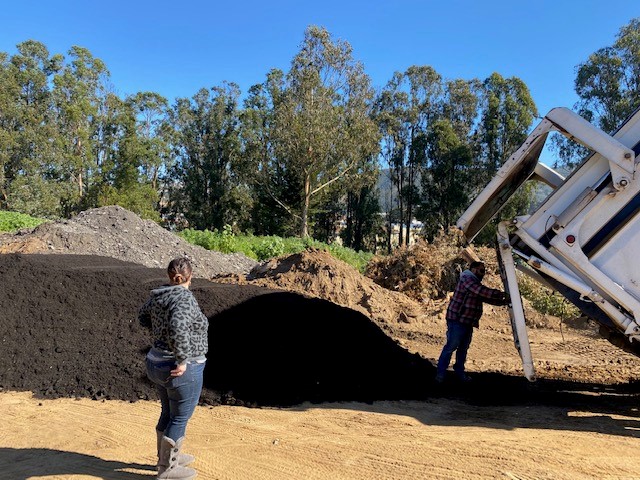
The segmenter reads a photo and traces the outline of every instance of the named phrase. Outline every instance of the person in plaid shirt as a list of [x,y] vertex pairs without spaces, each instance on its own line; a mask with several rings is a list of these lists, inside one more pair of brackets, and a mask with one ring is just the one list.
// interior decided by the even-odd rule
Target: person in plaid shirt
[[466,382],[470,380],[465,371],[465,364],[468,350],[472,340],[473,328],[478,328],[480,319],[482,315],[484,302],[496,305],[506,305],[505,292],[484,286],[481,282],[486,272],[484,262],[472,262],[469,269],[462,272],[446,313],[447,328],[446,341],[438,361],[436,379],[438,383],[443,382],[454,351],[456,351],[456,360],[454,366],[454,372],[459,380]]

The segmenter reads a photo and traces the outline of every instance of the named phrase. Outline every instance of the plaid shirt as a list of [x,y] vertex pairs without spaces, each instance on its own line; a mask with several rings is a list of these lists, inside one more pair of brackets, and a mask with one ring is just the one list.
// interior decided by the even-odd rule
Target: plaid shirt
[[469,270],[464,270],[461,275],[446,313],[446,320],[472,325],[477,328],[482,313],[483,301],[495,305],[505,305],[505,295],[502,291],[490,288],[482,285],[479,279]]

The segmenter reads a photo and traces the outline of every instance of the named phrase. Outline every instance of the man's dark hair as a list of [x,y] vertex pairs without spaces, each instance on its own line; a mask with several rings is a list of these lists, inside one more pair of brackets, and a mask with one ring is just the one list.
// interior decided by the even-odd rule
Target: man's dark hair
[[470,269],[474,269],[479,267],[483,267],[485,266],[484,262],[479,261],[475,261],[470,264]]

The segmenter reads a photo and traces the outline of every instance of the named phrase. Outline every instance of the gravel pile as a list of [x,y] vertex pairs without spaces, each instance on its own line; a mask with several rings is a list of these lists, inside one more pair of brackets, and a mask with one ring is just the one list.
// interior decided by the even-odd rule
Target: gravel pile
[[142,219],[135,214],[119,206],[110,206],[87,210],[66,221],[45,223],[31,230],[20,232],[14,235],[4,235],[0,240],[2,253],[20,252],[25,253],[43,253],[93,255],[105,256],[154,268],[165,268],[172,259],[179,256],[189,256],[194,266],[194,276],[207,279],[220,274],[246,274],[258,263],[242,254],[224,254],[212,251],[190,244],[172,232],[168,231],[152,221]]

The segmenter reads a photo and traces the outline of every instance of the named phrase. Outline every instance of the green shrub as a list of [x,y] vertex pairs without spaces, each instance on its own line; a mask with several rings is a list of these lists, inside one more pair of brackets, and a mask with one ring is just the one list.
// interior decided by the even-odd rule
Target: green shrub
[[364,272],[367,263],[372,258],[373,254],[365,252],[357,252],[348,248],[333,244],[328,244],[310,239],[303,239],[296,237],[283,238],[278,236],[259,236],[234,234],[231,226],[226,225],[222,232],[206,230],[202,231],[191,229],[185,229],[177,234],[190,243],[201,246],[209,250],[219,251],[223,253],[241,253],[255,260],[262,261],[276,257],[298,253],[308,248],[314,248],[326,250],[335,257],[357,268],[360,272]]
[[283,255],[285,252],[285,242],[281,237],[275,236],[268,236],[261,239],[254,248],[254,251],[258,260],[262,261],[271,258],[277,257]]
[[351,265],[357,269],[363,274],[367,265],[373,256],[373,254],[368,252],[358,251],[348,248],[332,244],[328,246],[329,252],[335,257]]
[[519,275],[518,282],[519,289],[522,296],[530,301],[533,308],[540,313],[552,315],[563,319],[576,317],[580,315],[580,311],[562,295],[543,286],[531,278],[524,275]]
[[232,229],[231,225],[226,224],[223,228],[223,230],[220,235],[219,246],[220,251],[224,253],[234,253],[237,249],[235,243],[235,236]]
[[208,250],[214,250],[219,251],[219,241],[217,237],[217,233],[206,230],[203,231],[191,229],[185,229],[177,234],[191,244],[198,245]]
[[43,219],[32,217],[28,215],[16,212],[4,211],[0,211],[0,231],[5,232],[13,232],[25,228],[32,228],[37,226],[46,221]]

